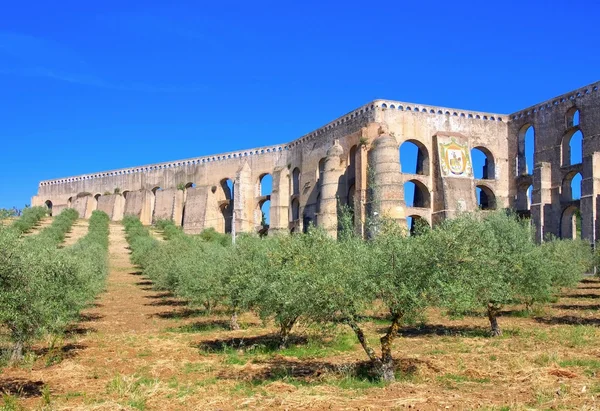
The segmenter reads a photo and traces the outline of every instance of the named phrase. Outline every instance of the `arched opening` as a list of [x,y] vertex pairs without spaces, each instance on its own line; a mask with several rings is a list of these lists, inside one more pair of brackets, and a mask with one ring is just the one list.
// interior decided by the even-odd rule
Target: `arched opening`
[[569,110],[568,111],[566,115],[566,124],[567,128],[576,127],[580,125],[580,111],[576,108],[574,107]]
[[570,131],[564,136],[561,144],[562,158],[562,166],[568,166],[582,163],[583,151],[583,133],[578,129],[573,130],[575,131]]
[[227,234],[232,232],[232,228],[234,223],[234,194],[235,186],[233,180],[229,179],[224,179],[220,181],[221,191],[221,196],[225,198],[220,202],[220,208],[222,216],[223,232]]
[[424,184],[417,180],[410,180],[404,184],[404,199],[407,207],[430,208],[430,194],[428,188]]
[[496,209],[496,199],[494,194],[492,190],[488,187],[479,184],[476,188],[476,196],[478,207],[482,210],[491,210]]
[[428,221],[418,215],[409,215],[406,220],[408,230],[411,235],[416,235],[420,233],[430,227]]
[[573,201],[581,199],[582,181],[582,175],[578,172],[573,171],[566,175],[563,181],[562,186],[562,201]]
[[259,178],[259,196],[267,196],[271,195],[272,191],[272,175],[267,173],[262,175]]
[[429,175],[429,156],[426,147],[420,142],[416,140],[407,140],[401,144],[399,149],[400,155],[401,172],[410,174]]
[[580,211],[578,207],[574,206],[568,206],[563,212],[561,219],[561,230],[560,237],[564,239],[581,239],[581,233],[582,219]]
[[321,187],[323,183],[323,177],[325,168],[325,164],[326,158],[323,158],[319,160],[318,167],[318,175],[317,173],[318,186]]
[[67,201],[67,208],[71,208],[72,204],[72,197],[69,197]]
[[257,191],[261,199],[258,205],[260,212],[260,225],[264,227],[266,225],[270,224],[270,202],[272,191],[272,178],[271,174],[265,173],[260,176],[258,182],[258,186]]
[[49,200],[48,200],[44,203],[48,211],[48,215],[51,216],[52,216],[52,207],[53,205],[51,201]]
[[164,189],[160,188],[162,187],[156,186],[151,190],[155,196],[157,191],[161,191]]
[[296,223],[299,219],[300,213],[300,204],[298,199],[294,199],[291,204],[291,221]]
[[292,195],[299,195],[300,187],[300,172],[299,168],[295,168],[292,173]]
[[261,212],[261,218],[260,225],[264,228],[268,228],[270,225],[270,208],[271,202],[270,200],[266,200],[260,203],[259,204],[259,208]]
[[519,186],[517,194],[517,203],[516,205],[517,211],[530,211],[532,202],[532,197],[533,185],[524,184],[524,185]]
[[122,194],[123,198],[126,199],[127,199],[127,195],[131,192],[129,191],[123,191]]
[[358,147],[356,145],[351,147],[349,152],[348,159],[348,165],[346,173],[346,179],[348,187],[354,185],[356,180],[356,166],[357,162],[356,160]]
[[525,124],[519,132],[519,144],[517,164],[518,168],[518,174],[520,175],[533,174],[535,157],[535,132],[534,127],[530,124]]
[[472,149],[471,154],[473,167],[474,179],[495,179],[495,163],[494,158],[492,154],[488,149],[484,147],[479,146]]

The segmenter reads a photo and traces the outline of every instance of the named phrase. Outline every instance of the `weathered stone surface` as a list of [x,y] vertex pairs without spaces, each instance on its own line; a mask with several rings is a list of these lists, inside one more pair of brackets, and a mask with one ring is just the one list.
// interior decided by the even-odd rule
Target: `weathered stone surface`
[[[523,214],[532,216],[539,241],[549,234],[565,237],[574,235],[573,223],[576,209],[582,212],[582,237],[594,242],[599,237],[600,183],[600,83],[596,83],[511,114],[494,114],[385,100],[373,101],[290,143],[185,160],[181,160],[41,182],[31,204],[42,205],[48,200],[53,201],[55,215],[63,204],[78,209],[87,218],[95,207],[105,211],[116,221],[126,214],[138,215],[146,225],[155,217],[172,218],[178,225],[182,220],[185,231],[194,232],[213,226],[217,231],[254,231],[260,228],[260,205],[269,198],[271,202],[271,231],[303,230],[310,222],[335,228],[337,216],[333,209],[334,205],[347,204],[354,209],[357,232],[364,232],[364,221],[372,211],[390,215],[400,222],[409,217],[422,219],[431,224],[454,215],[459,209],[472,210],[477,208],[476,187],[484,191],[489,205],[514,208]],[[438,138],[455,135],[470,149],[477,148],[487,155],[486,178],[477,180],[472,176],[462,179],[440,175]],[[398,147],[409,140],[419,147],[417,174],[402,173]],[[583,135],[583,164],[569,164],[570,138],[579,130]],[[525,159],[525,135],[531,125],[535,131],[534,170],[527,170]],[[419,187],[414,207],[407,207],[403,197],[405,182],[413,182]],[[260,177],[270,173],[273,178],[273,191],[269,197],[259,195]],[[570,183],[579,172],[582,177],[582,199],[572,200]],[[370,201],[369,188],[379,189],[377,205]],[[101,195],[117,188],[126,196]],[[339,144],[331,154],[338,159],[334,161],[328,154],[335,141]],[[533,185],[531,202],[526,193]],[[233,191],[229,188],[228,181],[236,183]],[[374,174],[369,182],[369,168]],[[578,110],[579,123],[574,119]]]

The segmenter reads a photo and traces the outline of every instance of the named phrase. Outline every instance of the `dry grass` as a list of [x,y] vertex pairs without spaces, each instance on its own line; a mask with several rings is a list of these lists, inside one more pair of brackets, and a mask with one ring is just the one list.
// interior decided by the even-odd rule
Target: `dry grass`
[[[590,278],[542,312],[527,317],[515,307],[508,308],[500,321],[505,333],[502,338],[488,338],[486,318],[476,316],[450,320],[435,309],[428,312],[426,325],[404,327],[394,346],[398,364],[398,381],[387,386],[361,377],[361,363],[366,358],[352,336],[343,328],[333,330],[333,338],[322,339],[318,329],[307,325],[301,326],[291,347],[283,351],[272,350],[270,334],[275,330],[249,313],[241,317],[242,331],[227,331],[227,314],[217,312],[207,317],[201,310],[191,309],[169,294],[156,291],[130,264],[121,226],[111,225],[111,272],[106,291],[65,338],[62,349],[47,352],[38,347],[34,356],[22,367],[4,368],[0,381],[0,388],[9,394],[4,400],[7,408],[107,410],[122,409],[174,410],[197,409],[359,409],[367,410],[415,408],[420,409],[595,409],[600,391],[600,314],[600,281]],[[386,322],[380,314],[372,317],[367,324],[370,339],[375,343]]]

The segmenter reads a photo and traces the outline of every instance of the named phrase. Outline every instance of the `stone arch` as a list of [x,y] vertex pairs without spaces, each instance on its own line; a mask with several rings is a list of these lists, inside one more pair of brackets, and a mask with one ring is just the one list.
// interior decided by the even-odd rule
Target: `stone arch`
[[563,167],[582,163],[583,153],[583,135],[579,127],[572,128],[563,136],[561,144],[561,163]]
[[72,204],[73,197],[69,197],[67,201],[67,208],[71,208]]
[[570,239],[581,238],[581,214],[579,208],[573,205],[572,205],[565,208],[561,216],[560,231],[560,237],[564,239]]
[[576,171],[571,171],[564,177],[561,188],[561,193],[562,201],[572,201],[580,199],[581,195],[581,188],[582,176],[580,172]]
[[291,181],[292,185],[292,195],[299,195],[300,193],[300,170],[297,166],[293,171],[292,173],[292,177]]
[[580,122],[580,112],[578,108],[576,107],[572,107],[572,108],[568,110],[565,117],[566,125],[567,129],[572,127],[576,127],[579,126]]
[[420,229],[427,227],[431,227],[426,219],[419,215],[411,215],[406,218],[407,226],[410,235],[414,235],[418,233]]
[[128,190],[126,190],[121,193],[121,194],[124,199],[127,199],[127,195],[131,192]]
[[533,174],[533,171],[535,163],[535,130],[532,124],[528,123],[519,129],[518,140],[518,153],[517,160],[518,174],[520,175]]
[[531,211],[533,185],[525,183],[519,186],[518,188],[516,206],[517,211]]
[[496,198],[491,188],[485,185],[476,185],[476,198],[478,206],[481,210],[492,210],[497,208]]
[[359,146],[355,145],[350,148],[348,155],[347,170],[347,180],[348,186],[354,184],[356,177],[356,163],[357,163],[356,159]]
[[408,181],[404,183],[404,199],[407,207],[430,208],[431,204],[430,193],[426,185],[418,180],[413,179]]
[[221,223],[223,233],[231,233],[234,222],[234,205],[235,185],[233,180],[229,178],[223,178],[220,182],[220,189],[218,192],[219,198],[220,196],[219,206],[222,218]]
[[264,173],[259,176],[258,181],[258,185],[257,190],[258,196],[266,196],[271,195],[272,191],[272,175],[269,173]]
[[430,171],[429,158],[429,154],[427,149],[423,143],[415,139],[407,139],[400,145],[399,149],[401,172],[410,174],[429,175]]
[[496,178],[495,165],[495,160],[493,155],[490,150],[485,147],[481,146],[477,146],[471,149],[471,153],[473,168],[474,177],[477,179],[486,179],[493,180]]
[[262,228],[268,228],[270,225],[270,210],[271,202],[269,197],[263,197],[257,204],[257,210],[261,216],[259,223]]
[[48,215],[51,216],[52,216],[52,210],[53,204],[51,200],[46,200],[45,203],[44,203],[48,211]]

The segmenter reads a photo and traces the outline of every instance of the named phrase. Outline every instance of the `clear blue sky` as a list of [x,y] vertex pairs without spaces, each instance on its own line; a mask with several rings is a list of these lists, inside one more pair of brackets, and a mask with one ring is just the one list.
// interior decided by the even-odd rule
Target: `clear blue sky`
[[107,0],[102,2],[68,1],[4,2],[0,37],[0,207],[23,206],[36,191],[40,180],[289,141],[377,97],[484,111],[508,113],[598,80],[600,63],[599,34],[594,17],[600,14],[598,2],[537,1],[483,2],[353,2],[239,2],[192,2],[176,5],[146,1],[140,3]]

